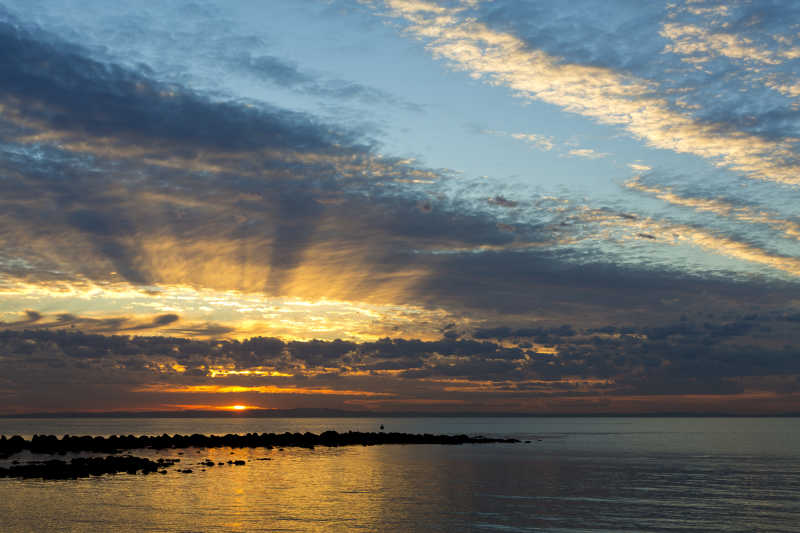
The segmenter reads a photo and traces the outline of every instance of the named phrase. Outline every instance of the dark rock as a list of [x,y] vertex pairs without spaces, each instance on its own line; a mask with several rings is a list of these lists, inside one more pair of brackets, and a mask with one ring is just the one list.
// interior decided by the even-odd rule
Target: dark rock
[[49,479],[74,479],[92,476],[99,476],[124,472],[133,475],[139,472],[146,475],[166,466],[171,466],[172,463],[160,463],[144,458],[128,456],[86,457],[73,458],[70,462],[55,459],[44,461],[33,461],[24,465],[16,465],[0,470],[0,477],[34,478]]

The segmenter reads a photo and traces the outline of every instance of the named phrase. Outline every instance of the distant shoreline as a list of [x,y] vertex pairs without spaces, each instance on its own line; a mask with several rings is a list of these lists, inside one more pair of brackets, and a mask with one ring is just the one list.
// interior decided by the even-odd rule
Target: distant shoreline
[[257,418],[800,418],[800,413],[758,414],[704,413],[527,413],[433,412],[376,412],[317,409],[261,410],[254,409],[244,412],[216,411],[158,411],[78,412],[51,412],[12,414],[0,414],[0,419],[89,418],[163,418],[167,419],[180,418],[218,418],[222,419]]

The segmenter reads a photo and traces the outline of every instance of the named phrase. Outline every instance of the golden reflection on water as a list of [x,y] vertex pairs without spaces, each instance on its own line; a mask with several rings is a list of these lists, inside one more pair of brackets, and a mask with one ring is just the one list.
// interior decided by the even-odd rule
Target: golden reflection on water
[[[164,457],[179,458],[180,462],[165,475],[133,476],[124,474],[62,482],[0,480],[0,492],[6,494],[6,483],[14,485],[8,502],[17,513],[3,513],[6,531],[25,531],[35,516],[47,517],[48,522],[32,521],[43,531],[223,531],[238,532],[261,531],[347,531],[353,527],[369,531],[385,530],[380,524],[391,514],[391,521],[403,520],[403,516],[391,511],[398,489],[407,494],[414,493],[409,479],[386,458],[391,447],[358,447],[302,449],[237,449],[135,450],[133,454],[153,458]],[[216,464],[210,467],[199,464],[209,459]],[[228,464],[236,460],[247,461],[243,466]],[[189,468],[193,473],[180,473]]]
[[[178,469],[193,468],[193,474],[182,474],[175,470],[164,476],[152,476],[147,482],[156,481],[152,491],[148,491],[145,507],[172,515],[177,510],[168,508],[171,502],[181,502],[181,506],[193,510],[195,517],[189,517],[179,510],[172,525],[177,530],[207,531],[220,529],[226,531],[281,530],[324,531],[348,529],[347,524],[358,524],[373,531],[385,512],[387,484],[397,481],[396,473],[390,478],[386,476],[385,463],[380,457],[387,451],[372,447],[349,447],[345,448],[287,449],[231,449],[185,450]],[[245,466],[232,466],[227,461],[246,460]],[[208,459],[216,463],[212,468],[197,464]],[[175,453],[161,454],[176,457]]]
[[[66,481],[0,479],[0,532],[50,531],[223,532],[280,531],[378,531],[553,530],[554,524],[563,532],[629,530],[632,523],[640,530],[723,531],[735,524],[742,531],[795,531],[800,509],[795,490],[800,482],[798,455],[800,434],[795,419],[693,419],[689,418],[547,419],[449,421],[445,419],[391,420],[392,430],[413,423],[418,432],[471,431],[537,436],[530,444],[446,446],[353,446],[336,448],[236,449],[136,450],[136,456],[181,458],[181,462],[166,475],[121,475]],[[288,430],[321,429],[306,421],[302,428],[295,426]],[[227,463],[236,460],[247,461],[242,467]],[[192,474],[177,472],[190,467]]]

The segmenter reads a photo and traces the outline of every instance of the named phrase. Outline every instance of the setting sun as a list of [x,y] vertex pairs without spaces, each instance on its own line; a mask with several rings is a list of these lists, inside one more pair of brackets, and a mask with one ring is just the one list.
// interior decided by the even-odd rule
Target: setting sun
[[243,405],[234,405],[230,408],[233,410],[238,411],[242,411],[247,409],[247,406]]

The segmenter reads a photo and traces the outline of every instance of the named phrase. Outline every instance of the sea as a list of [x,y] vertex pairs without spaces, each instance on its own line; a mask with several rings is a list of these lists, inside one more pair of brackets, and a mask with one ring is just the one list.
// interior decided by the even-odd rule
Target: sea
[[[0,434],[138,435],[348,431],[385,431],[513,437],[530,443],[506,444],[352,446],[333,448],[140,450],[133,455],[178,458],[193,474],[141,475],[124,474],[63,481],[0,479],[0,532],[213,532],[294,531],[591,532],[800,532],[800,418],[610,418],[549,417],[543,418],[235,418],[93,418],[23,419],[0,418]],[[246,466],[199,466],[204,458],[224,463],[231,459],[245,459]],[[39,456],[17,455],[17,460],[43,459]]]

